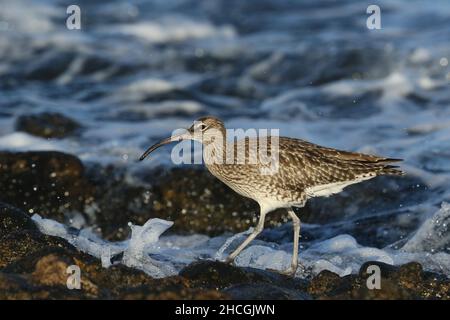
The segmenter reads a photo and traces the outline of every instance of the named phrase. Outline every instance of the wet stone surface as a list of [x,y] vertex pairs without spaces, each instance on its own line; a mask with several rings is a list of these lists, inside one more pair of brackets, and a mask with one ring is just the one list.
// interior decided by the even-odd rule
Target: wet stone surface
[[[398,267],[389,266],[376,262],[369,262],[362,266],[359,275],[350,275],[342,278],[330,271],[323,271],[311,280],[294,279],[268,271],[236,267],[219,262],[209,261],[195,262],[183,269],[179,275],[160,279],[154,279],[140,271],[117,265],[104,269],[97,259],[80,252],[63,240],[43,235],[33,227],[33,222],[17,209],[9,212],[10,227],[6,229],[0,245],[0,299],[230,299],[234,298],[239,299],[426,299],[449,298],[450,280],[436,274],[423,271],[419,263],[411,263]],[[381,272],[381,290],[368,290],[366,283],[368,275],[365,271],[368,265],[379,265]],[[81,290],[71,290],[67,288],[67,268],[72,265],[77,265],[81,271]]]
[[22,153],[0,152],[0,201],[13,205],[23,210],[31,215],[38,212],[44,216],[52,217],[63,222],[65,212],[76,211],[83,212],[85,206],[93,201],[92,195],[93,187],[86,178],[83,163],[76,157],[68,154],[57,152],[26,152]]
[[47,138],[63,138],[74,134],[81,129],[81,125],[74,120],[62,114],[45,112],[45,113],[30,115],[23,115],[17,118],[16,123],[16,130],[26,132],[32,135]]
[[[397,267],[378,262],[368,262],[362,265],[358,275],[350,275],[342,278],[328,271],[323,271],[312,280],[309,285],[308,291],[314,298],[323,299],[449,299],[450,279],[435,273],[422,271],[422,267],[419,263],[413,262]],[[367,279],[374,273],[367,274],[367,267],[373,265],[378,266],[381,272],[380,289],[368,289],[367,282],[373,283],[371,279]]]

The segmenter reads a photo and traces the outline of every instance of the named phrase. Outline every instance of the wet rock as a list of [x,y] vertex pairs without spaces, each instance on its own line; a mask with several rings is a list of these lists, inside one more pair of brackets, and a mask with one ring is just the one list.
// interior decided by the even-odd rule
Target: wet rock
[[223,291],[230,295],[232,299],[243,300],[308,300],[312,298],[308,294],[303,292],[285,288],[274,285],[262,283],[258,283],[256,284],[249,284],[237,285],[227,289]]
[[[4,290],[0,294],[0,298],[51,299],[224,299],[229,295],[213,290],[205,290],[191,287],[190,281],[180,277],[171,277],[163,279],[154,279],[140,271],[130,269],[124,266],[114,266],[108,269],[103,268],[98,260],[74,250],[57,248],[46,248],[18,260],[4,268],[0,268],[0,288]],[[68,275],[67,268],[72,265],[76,265],[80,268],[81,286],[79,290],[69,290],[66,285]]]
[[209,300],[228,299],[231,297],[225,293],[215,290],[207,290],[189,287],[189,282],[178,277],[173,277],[167,279],[156,281],[158,282],[152,285],[142,286],[126,290],[120,293],[119,299],[132,300],[140,299],[141,300],[177,300],[181,299],[188,300]]
[[[131,299],[223,299],[230,296],[212,289],[208,290],[194,288],[190,280],[180,277],[173,277],[162,279],[154,279],[140,271],[131,269],[121,265],[116,265],[106,269],[102,267],[99,260],[79,251],[63,239],[49,236],[40,233],[29,216],[20,210],[8,205],[1,205],[0,226],[1,237],[0,246],[0,299],[80,299],[103,298],[113,299],[118,298]],[[66,285],[68,276],[67,268],[73,265],[79,266],[81,273],[81,290],[69,290]]]
[[422,266],[420,264],[415,262],[411,262],[400,267],[397,274],[393,274],[398,280],[400,285],[408,289],[413,289],[417,288],[419,283],[421,283],[424,277]]
[[34,223],[27,214],[20,210],[11,206],[6,204],[0,203],[0,239],[1,239],[10,233],[15,231],[24,230],[28,230],[37,231],[37,228]]
[[48,250],[65,248],[74,251],[75,249],[64,240],[42,234],[29,216],[22,211],[9,205],[0,203],[0,269],[4,268],[26,257],[32,257],[34,253],[47,248]]
[[341,279],[339,275],[327,270],[323,270],[325,271],[320,272],[317,276],[312,279],[308,286],[308,293],[314,296],[320,296],[333,291],[340,285]]
[[65,284],[67,279],[66,268],[72,262],[68,258],[61,260],[57,258],[57,252],[67,252],[67,256],[78,254],[77,250],[64,240],[42,234],[26,214],[10,206],[4,206],[5,217],[1,217],[3,222],[0,230],[3,236],[0,242],[0,299],[42,299],[73,298],[81,296],[75,292],[68,292]]
[[[190,264],[181,271],[180,275],[161,279],[154,279],[142,272],[122,265],[114,265],[107,269],[102,267],[100,260],[81,252],[62,239],[44,235],[34,228],[23,213],[16,209],[7,214],[11,222],[7,228],[2,229],[4,235],[0,242],[0,299],[231,299],[413,299],[450,299],[450,279],[435,273],[423,271],[419,263],[411,263],[396,267],[377,262],[369,262],[362,266],[359,274],[342,277],[325,270],[310,281],[284,276],[270,271],[238,267],[215,261],[201,261]],[[81,290],[71,290],[67,289],[67,268],[73,265],[79,266],[81,273]],[[377,265],[381,271],[381,289],[367,289],[367,280],[370,275],[367,270],[368,265]],[[20,226],[24,226],[23,230],[16,230]]]
[[34,285],[29,279],[29,277],[15,274],[6,274],[0,271],[0,300],[21,300],[40,299],[38,300],[47,299],[80,299],[80,293],[75,290],[67,290],[67,288]]
[[0,294],[1,296],[1,292],[9,292],[19,290],[25,287],[26,287],[26,280],[22,276],[15,274],[11,274],[0,272]]
[[61,239],[44,235],[38,231],[21,230],[13,232],[2,238],[0,245],[0,268],[6,267],[6,266],[27,256],[29,256],[46,248],[71,248],[72,246],[65,241]]
[[214,261],[201,261],[190,264],[181,271],[180,276],[190,280],[192,286],[208,290],[215,289],[225,293],[234,299],[310,299],[309,294],[305,292],[306,286],[306,282],[300,279],[296,279],[269,271],[249,268],[240,268],[222,262]]
[[82,127],[81,125],[75,121],[59,113],[50,113],[46,112],[44,113],[29,115],[23,115],[17,118],[16,123],[16,129],[36,136],[47,138],[63,138],[73,134]]
[[80,160],[74,156],[59,152],[26,152],[22,153],[0,152],[0,201],[5,202],[23,210],[29,214],[38,213],[42,216],[53,218],[64,223],[64,213],[72,211],[84,212],[84,207],[92,202],[93,187],[84,174],[84,167]]
[[[190,280],[178,276],[161,279],[154,279],[140,271],[131,269],[121,265],[116,265],[106,269],[102,267],[99,260],[79,251],[62,239],[43,235],[39,231],[26,229],[18,231],[13,230],[4,237],[0,243],[0,299],[142,299],[223,299],[229,296],[216,290],[207,290],[194,288]],[[79,266],[81,273],[81,290],[69,290],[67,287],[68,267],[74,265]]]
[[[324,271],[317,275],[310,283],[308,287],[308,291],[315,299],[450,299],[450,279],[436,273],[423,271],[419,263],[413,262],[397,267],[378,262],[368,262],[362,265],[358,275],[351,275],[340,278],[339,276],[328,271]],[[380,285],[379,289],[375,288],[369,290],[367,282],[374,284],[373,279],[373,272],[367,274],[367,267],[371,265],[378,266],[381,272]]]
[[260,282],[265,281],[263,277],[257,274],[243,270],[245,269],[235,267],[228,264],[215,261],[203,261],[194,263],[186,267],[180,272],[180,276],[190,279],[195,286],[205,288],[214,288],[223,289],[235,284]]
[[44,285],[65,285],[67,281],[67,270],[71,262],[66,260],[61,259],[56,255],[52,253],[41,258],[37,262],[35,266],[35,271],[31,274],[35,281]]

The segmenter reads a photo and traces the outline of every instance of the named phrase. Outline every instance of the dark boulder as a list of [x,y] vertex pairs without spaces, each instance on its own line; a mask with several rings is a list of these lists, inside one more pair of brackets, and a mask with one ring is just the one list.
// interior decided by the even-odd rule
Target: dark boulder
[[21,230],[26,230],[37,231],[37,227],[28,215],[22,211],[9,205],[0,202],[0,240],[9,234],[9,233]]
[[[328,271],[323,271],[312,279],[308,287],[308,292],[316,299],[424,299],[450,299],[450,279],[442,275],[433,272],[423,271],[422,267],[419,263],[415,262],[408,263],[400,266],[393,266],[378,262],[367,262],[361,266],[360,271],[358,275],[350,275],[340,278],[339,276]],[[368,280],[372,283],[373,272],[367,272],[369,266],[377,266],[380,271],[380,288],[374,288],[368,285]]]
[[23,115],[17,118],[16,125],[16,130],[26,132],[32,135],[47,138],[64,138],[77,132],[81,128],[80,124],[68,117],[59,113],[50,113],[46,112],[44,113],[29,115]]
[[84,166],[77,157],[60,152],[44,151],[42,152],[25,152],[21,153],[7,152],[0,152],[0,201],[13,205],[29,214],[39,213],[41,216],[53,218],[60,221],[64,221],[64,213],[71,211],[83,212],[86,205],[92,203],[93,187],[84,174]]

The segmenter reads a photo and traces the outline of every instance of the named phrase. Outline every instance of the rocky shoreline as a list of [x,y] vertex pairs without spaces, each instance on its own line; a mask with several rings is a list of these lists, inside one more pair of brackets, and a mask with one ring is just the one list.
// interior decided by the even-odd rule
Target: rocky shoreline
[[[195,262],[184,268],[179,275],[156,280],[142,272],[120,265],[114,265],[107,269],[103,268],[99,260],[81,252],[62,239],[42,234],[30,218],[34,213],[66,223],[71,222],[74,216],[90,225],[95,225],[104,238],[112,241],[128,238],[126,225],[128,221],[141,225],[150,218],[156,217],[176,221],[173,231],[177,233],[202,233],[210,235],[242,231],[253,225],[257,208],[255,204],[236,195],[204,171],[183,168],[150,173],[159,183],[149,186],[137,186],[125,183],[123,174],[112,168],[86,168],[76,156],[57,152],[30,152],[20,153],[0,152],[0,299],[450,299],[450,281],[446,276],[422,270],[421,264],[411,263],[400,266],[392,266],[376,262],[369,262],[362,266],[359,273],[343,277],[328,271],[323,271],[310,280],[294,279],[271,272],[257,269],[236,267],[213,261]],[[368,264],[379,265],[382,277],[380,290],[369,290],[365,284],[368,276],[366,272]],[[66,285],[68,275],[66,271],[69,265],[78,265],[82,271],[81,278],[81,290],[69,290]],[[269,225],[274,226],[282,222],[283,212],[270,215]]]
[[[359,274],[342,277],[328,271],[323,271],[310,280],[294,279],[267,271],[248,268],[240,268],[213,261],[196,262],[184,268],[179,275],[160,279],[154,279],[142,272],[118,264],[107,269],[103,268],[99,260],[81,252],[62,239],[41,234],[28,216],[19,210],[7,205],[1,205],[0,225],[1,229],[0,254],[0,299],[301,299],[450,299],[450,280],[442,275],[423,271],[419,263],[411,263],[396,267],[377,262],[370,262],[362,266]],[[367,265],[379,265],[381,272],[381,290],[369,290],[365,284],[369,275],[365,272]],[[66,270],[71,265],[78,265],[82,271],[80,290],[69,290],[66,285],[68,276]]]

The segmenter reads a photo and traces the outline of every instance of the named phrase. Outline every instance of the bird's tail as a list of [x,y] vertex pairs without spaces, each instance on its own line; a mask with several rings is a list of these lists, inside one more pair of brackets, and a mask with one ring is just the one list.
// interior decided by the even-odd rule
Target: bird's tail
[[399,166],[395,165],[391,165],[390,163],[400,162],[404,160],[403,159],[393,158],[379,158],[378,161],[374,162],[374,166],[378,167],[377,168],[377,174],[380,175],[390,175],[401,176],[405,175],[405,171],[401,170]]
[[366,158],[364,162],[359,162],[360,169],[362,174],[368,174],[374,176],[385,175],[402,176],[406,174],[399,166],[395,165],[391,165],[390,163],[403,161],[401,159],[385,158],[378,158],[369,162]]
[[384,166],[382,166],[382,167],[378,173],[380,175],[390,175],[401,176],[405,175],[405,171],[401,170],[399,166],[387,165]]

